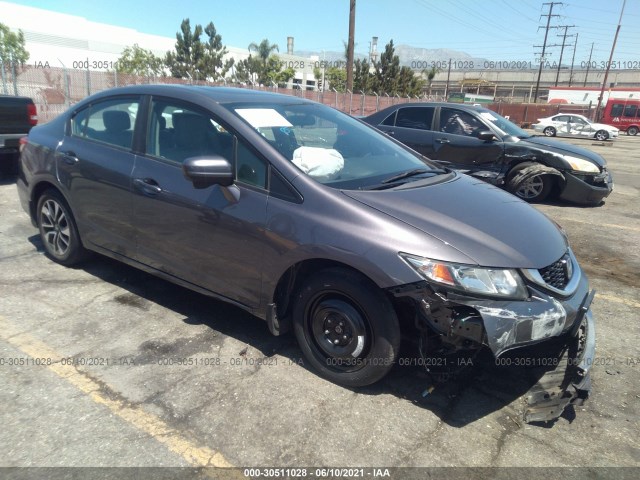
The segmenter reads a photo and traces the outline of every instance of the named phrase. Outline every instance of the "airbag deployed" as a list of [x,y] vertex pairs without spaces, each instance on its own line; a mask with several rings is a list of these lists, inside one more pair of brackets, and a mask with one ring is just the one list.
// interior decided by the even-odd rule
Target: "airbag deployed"
[[336,178],[339,173],[344,167],[344,159],[340,153],[334,149],[327,149],[323,148],[302,146],[296,149],[293,154],[292,162],[304,172],[310,176],[319,180],[331,180]]

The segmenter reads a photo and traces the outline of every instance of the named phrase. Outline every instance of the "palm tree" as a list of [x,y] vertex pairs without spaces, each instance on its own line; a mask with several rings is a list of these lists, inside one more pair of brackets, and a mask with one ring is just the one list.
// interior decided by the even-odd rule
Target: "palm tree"
[[257,45],[254,41],[247,47],[250,53],[253,49],[258,54],[259,58],[261,58],[263,62],[263,65],[266,69],[267,61],[269,57],[273,51],[279,51],[278,44],[271,44],[268,39],[264,39]]
[[431,88],[433,80],[437,73],[441,71],[440,69],[433,66],[430,70],[424,69],[420,72],[426,75],[427,76],[428,84],[428,94],[430,97],[431,93]]

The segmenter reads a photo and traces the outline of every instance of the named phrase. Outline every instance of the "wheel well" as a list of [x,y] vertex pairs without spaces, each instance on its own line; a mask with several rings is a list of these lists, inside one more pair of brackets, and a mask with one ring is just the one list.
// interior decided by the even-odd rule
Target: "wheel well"
[[[543,169],[550,169],[557,170],[547,166],[537,161],[523,161],[513,165],[507,172],[504,178],[506,183],[508,183],[514,173],[519,170],[535,165],[539,165]],[[560,187],[560,181],[564,178],[560,175],[554,174],[549,171],[547,172],[539,172],[542,174],[546,174],[550,179],[551,184],[553,189]]]
[[295,292],[308,277],[317,272],[324,269],[338,267],[348,269],[366,277],[375,285],[375,282],[364,273],[346,264],[337,261],[326,259],[309,259],[297,263],[288,268],[279,279],[274,292],[272,301],[277,305],[277,314],[279,318],[284,318],[290,314],[292,303],[291,301]]
[[64,197],[58,188],[57,188],[51,183],[47,181],[42,181],[36,185],[33,189],[31,196],[30,209],[30,214],[33,221],[37,221],[36,215],[36,211],[38,200],[43,193],[47,190],[52,189],[57,191]]

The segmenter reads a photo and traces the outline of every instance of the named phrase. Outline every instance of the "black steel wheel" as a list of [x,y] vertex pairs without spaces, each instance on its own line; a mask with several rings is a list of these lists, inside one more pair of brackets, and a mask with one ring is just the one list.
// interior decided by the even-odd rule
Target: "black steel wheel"
[[69,266],[78,263],[86,258],[88,252],[83,248],[74,218],[66,201],[58,191],[51,189],[44,192],[40,197],[37,204],[36,216],[41,238],[46,252],[56,262]]
[[552,137],[556,136],[556,129],[552,127],[546,127],[543,131],[543,133],[545,136]]
[[365,277],[348,269],[334,268],[318,272],[308,279],[298,291],[293,310],[295,335],[306,358],[321,375],[338,384],[353,387],[369,385],[383,378],[392,367],[397,357],[400,341],[400,330],[397,316],[390,302],[379,288]]

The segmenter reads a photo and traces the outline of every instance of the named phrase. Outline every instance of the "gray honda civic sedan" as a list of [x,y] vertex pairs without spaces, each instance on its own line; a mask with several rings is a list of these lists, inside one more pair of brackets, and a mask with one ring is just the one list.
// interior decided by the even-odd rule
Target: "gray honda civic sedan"
[[38,228],[48,257],[67,266],[84,260],[89,252],[98,252],[207,295],[231,302],[265,320],[274,336],[293,330],[306,359],[322,376],[350,388],[375,383],[388,373],[398,358],[401,336],[417,339],[421,360],[486,351],[497,360],[521,354],[533,359],[551,344],[561,345],[553,365],[563,369],[561,391],[531,396],[530,421],[557,417],[567,403],[584,401],[590,389],[589,371],[595,348],[594,322],[589,308],[593,294],[561,228],[522,200],[491,185],[437,165],[358,120],[326,106],[292,96],[230,88],[186,86],[144,85],[107,90],[85,99],[54,120],[31,130],[22,153],[17,185],[22,205]]

